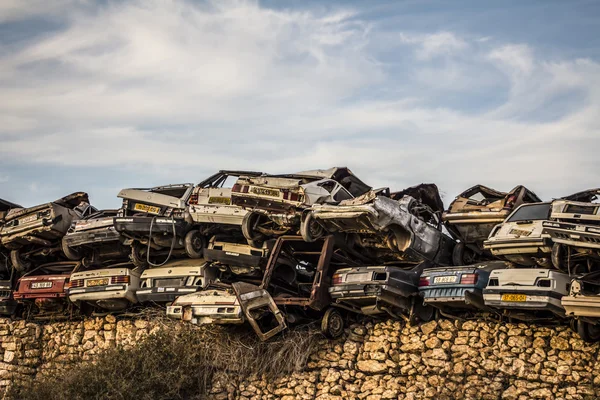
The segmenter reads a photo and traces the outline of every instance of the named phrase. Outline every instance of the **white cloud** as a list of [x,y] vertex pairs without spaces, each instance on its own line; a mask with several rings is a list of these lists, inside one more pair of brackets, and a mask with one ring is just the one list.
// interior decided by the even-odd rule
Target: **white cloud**
[[[236,1],[201,3],[153,0],[78,8],[74,14],[64,9],[65,28],[45,35],[12,53],[0,53],[0,157],[5,163],[59,166],[115,168],[127,171],[147,171],[153,177],[189,176],[189,180],[200,180],[203,173],[221,168],[243,168],[279,172],[345,164],[375,186],[390,186],[394,189],[424,181],[435,181],[450,197],[478,181],[504,190],[523,182],[548,198],[598,184],[594,172],[600,165],[594,150],[600,145],[600,127],[597,111],[600,104],[599,65],[591,60],[546,60],[525,44],[499,44],[480,36],[464,37],[452,32],[410,33],[395,32],[396,41],[382,41],[383,33],[354,10],[302,11],[267,9],[254,2]],[[395,61],[378,59],[379,52],[398,52]],[[38,183],[25,190],[40,192]],[[553,106],[567,97],[566,106]]]

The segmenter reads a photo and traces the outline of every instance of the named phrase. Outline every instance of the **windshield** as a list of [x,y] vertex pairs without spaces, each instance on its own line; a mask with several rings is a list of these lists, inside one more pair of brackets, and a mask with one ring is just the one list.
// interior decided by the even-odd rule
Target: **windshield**
[[544,203],[541,204],[524,205],[517,209],[514,213],[509,219],[508,222],[522,221],[529,220],[544,220],[548,219],[551,208],[551,203]]

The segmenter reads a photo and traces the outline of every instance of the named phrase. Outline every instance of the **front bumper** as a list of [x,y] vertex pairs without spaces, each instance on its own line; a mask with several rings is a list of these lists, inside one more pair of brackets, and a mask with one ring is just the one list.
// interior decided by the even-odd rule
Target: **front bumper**
[[121,238],[121,234],[111,227],[112,228],[103,228],[69,234],[66,235],[62,240],[70,247],[75,248],[83,245],[96,244],[101,244],[109,242],[119,242]]
[[144,288],[136,290],[136,297],[139,303],[147,302],[166,303],[175,301],[176,298],[183,295],[193,293],[199,290],[199,287],[187,287],[183,286],[181,287],[162,287]]
[[589,226],[580,224],[557,222],[543,222],[544,232],[545,233],[549,234],[554,242],[572,246],[575,247],[585,248],[600,249],[600,227],[596,226]]
[[80,288],[72,288],[68,289],[67,294],[70,301],[75,302],[83,301],[86,302],[96,302],[100,300],[126,300],[132,303],[136,303],[137,301],[134,290],[126,285],[108,285],[110,286],[94,287],[88,288],[84,287]]
[[188,305],[184,306],[178,305],[167,306],[166,313],[168,317],[175,319],[187,321],[191,323],[199,325],[210,324],[241,324],[245,322],[245,318],[240,305],[204,305],[200,306]]
[[490,251],[494,255],[529,254],[534,255],[551,253],[552,242],[550,238],[539,238],[537,239],[514,239],[492,240],[485,240],[483,248]]
[[561,303],[565,310],[567,315],[575,316],[600,318],[600,296],[589,296],[580,295],[576,296],[565,296],[561,299]]
[[177,236],[184,236],[190,228],[190,224],[182,219],[172,219],[165,217],[145,217],[118,217],[114,219],[114,226],[117,232],[134,236],[140,236],[147,237],[150,233],[150,227],[152,224],[152,234],[172,234],[174,229]]

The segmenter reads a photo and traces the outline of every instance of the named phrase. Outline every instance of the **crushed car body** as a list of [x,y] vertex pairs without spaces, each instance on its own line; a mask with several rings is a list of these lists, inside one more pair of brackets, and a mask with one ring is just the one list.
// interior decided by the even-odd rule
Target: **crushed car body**
[[[401,194],[396,193],[391,195],[370,191],[358,198],[342,201],[337,205],[326,205],[314,204],[302,222],[301,231],[304,240],[311,241],[320,235],[322,230],[332,233],[339,232],[353,234],[355,244],[373,253],[373,258],[379,261],[411,261],[416,263],[428,260],[444,265],[451,264],[451,257],[455,241],[443,232],[440,215],[443,210],[436,185],[423,184]],[[428,202],[440,208],[436,209],[412,197],[409,193],[417,195],[424,190],[434,193],[437,201]]]
[[147,302],[164,303],[169,303],[174,301],[177,297],[201,290],[217,280],[219,270],[210,263],[202,259],[183,259],[172,261],[161,267],[152,268],[144,270],[140,277],[140,286],[136,293],[137,300],[141,303]]
[[595,271],[590,273],[574,278],[571,283],[569,294],[561,298],[561,303],[565,310],[567,316],[574,318],[571,326],[575,332],[577,332],[582,339],[588,342],[596,342],[600,341],[600,271]]
[[200,325],[209,324],[241,324],[245,322],[245,317],[236,295],[231,286],[222,285],[215,287],[208,287],[206,290],[178,297],[171,305],[167,306],[167,316],[171,318],[181,320]]
[[235,275],[240,275],[261,276],[266,266],[268,256],[274,244],[274,240],[265,241],[260,248],[256,248],[244,243],[238,243],[226,241],[221,241],[219,237],[215,236],[209,242],[208,246],[205,250],[205,257],[208,261],[212,261],[224,271],[229,271]]
[[471,266],[430,268],[422,272],[419,282],[419,291],[425,304],[431,305],[441,310],[444,315],[452,315],[456,311],[476,311],[480,310],[489,311],[490,309],[484,305],[483,291],[487,284],[492,271],[509,267],[508,263],[501,261],[485,261]]
[[449,232],[461,242],[454,248],[453,259],[455,265],[466,265],[491,256],[484,251],[483,243],[488,237],[494,226],[504,221],[514,208],[524,203],[530,203],[543,202],[540,198],[524,186],[517,186],[507,193],[498,191],[482,185],[475,185],[458,195],[452,202],[447,210],[443,215],[443,220]]
[[32,260],[36,258],[46,259],[54,255],[55,261],[59,261],[62,248],[62,238],[70,227],[72,222],[85,217],[97,210],[89,204],[87,192],[77,192],[54,201],[28,208],[12,208],[5,217],[5,222],[0,231],[1,242],[5,247],[11,250],[10,255],[13,266],[20,271],[27,271],[32,265]]
[[571,281],[569,275],[552,269],[534,268],[511,268],[491,271],[487,285],[483,292],[485,306],[501,310],[507,315],[513,318],[526,321],[535,320],[556,320],[556,317],[565,318],[565,311],[561,304],[561,298],[568,294]]

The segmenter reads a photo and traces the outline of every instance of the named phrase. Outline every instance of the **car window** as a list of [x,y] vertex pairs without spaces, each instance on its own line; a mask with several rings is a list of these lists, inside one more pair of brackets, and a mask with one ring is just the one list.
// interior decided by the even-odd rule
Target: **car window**
[[485,200],[485,196],[480,192],[477,192],[469,197],[469,200],[474,200],[472,201],[480,202],[483,200]]
[[333,197],[335,201],[339,202],[340,201],[347,200],[353,198],[353,197],[345,188],[341,187],[340,188]]
[[319,186],[323,187],[326,190],[331,193],[334,189],[336,186],[336,182],[329,180],[319,184]]
[[524,205],[519,208],[514,213],[508,220],[508,222],[522,221],[529,220],[544,220],[548,219],[551,208],[551,204],[549,203],[542,204]]

